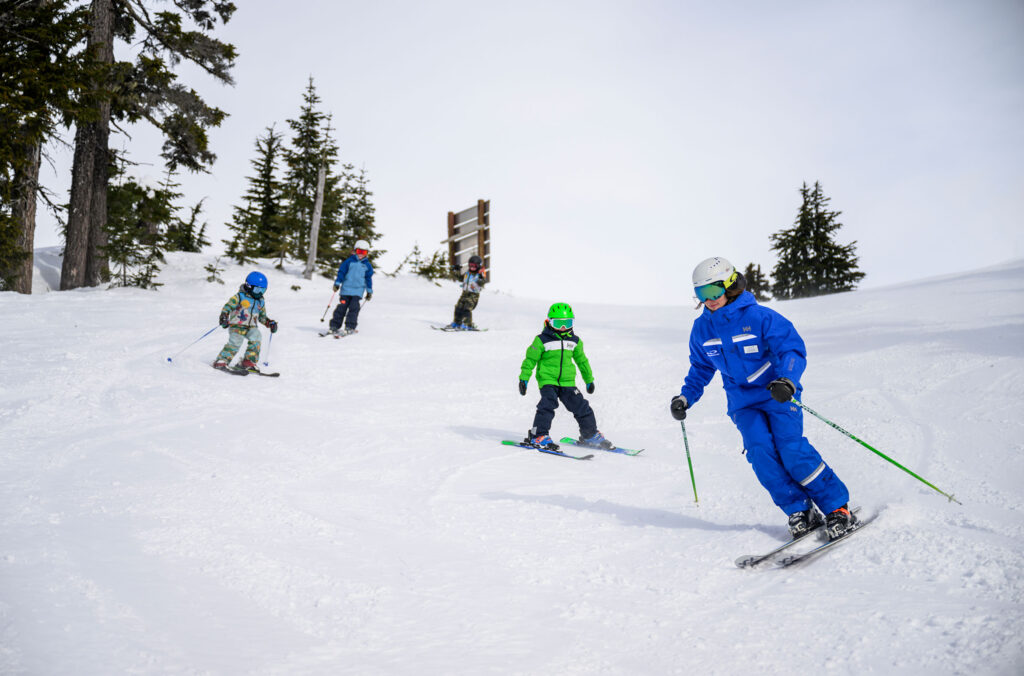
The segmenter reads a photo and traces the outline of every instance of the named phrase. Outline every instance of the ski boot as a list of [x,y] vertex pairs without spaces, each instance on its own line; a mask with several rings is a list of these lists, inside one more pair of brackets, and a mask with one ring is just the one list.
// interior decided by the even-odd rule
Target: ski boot
[[541,448],[547,450],[558,451],[558,445],[554,443],[549,434],[535,435],[531,431],[524,440],[525,443],[536,448]]
[[820,512],[813,505],[809,509],[797,512],[789,516],[788,525],[791,536],[795,539],[803,536],[825,523]]
[[357,329],[352,329],[346,328],[339,331],[338,336],[343,337],[348,336],[357,332]]
[[228,362],[222,359],[218,359],[213,362],[212,367],[219,370],[224,370],[228,368]]
[[615,448],[614,444],[607,439],[599,431],[595,431],[595,433],[590,437],[586,439],[581,439],[581,445],[593,448],[607,450]]
[[254,362],[246,359],[240,363],[239,368],[246,371],[250,373],[259,373],[258,365]]
[[848,509],[848,505],[844,505],[828,514],[825,519],[825,525],[826,531],[830,540],[838,539],[848,533],[857,524],[857,517]]

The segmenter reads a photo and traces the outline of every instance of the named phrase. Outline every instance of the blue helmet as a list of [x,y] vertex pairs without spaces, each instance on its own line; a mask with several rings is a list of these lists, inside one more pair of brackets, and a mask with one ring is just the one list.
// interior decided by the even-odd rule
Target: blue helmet
[[252,294],[256,298],[261,298],[268,285],[266,276],[258,271],[253,271],[246,277],[244,286],[246,291]]

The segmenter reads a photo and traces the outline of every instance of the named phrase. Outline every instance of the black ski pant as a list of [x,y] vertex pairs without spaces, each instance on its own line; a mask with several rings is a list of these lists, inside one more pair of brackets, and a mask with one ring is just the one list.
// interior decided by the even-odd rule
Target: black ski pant
[[461,295],[455,307],[453,321],[456,324],[464,324],[472,326],[472,312],[479,302],[480,294],[468,291],[464,291]]
[[331,330],[335,330],[340,329],[343,323],[348,330],[355,330],[357,326],[359,311],[360,313],[360,300],[361,296],[339,296],[339,302],[334,311],[329,325]]
[[540,388],[541,399],[538,404],[531,433],[534,437],[551,433],[550,429],[559,401],[573,414],[579,426],[581,439],[586,439],[594,435],[597,431],[596,417],[589,403],[576,387],[561,387],[553,385],[546,385]]

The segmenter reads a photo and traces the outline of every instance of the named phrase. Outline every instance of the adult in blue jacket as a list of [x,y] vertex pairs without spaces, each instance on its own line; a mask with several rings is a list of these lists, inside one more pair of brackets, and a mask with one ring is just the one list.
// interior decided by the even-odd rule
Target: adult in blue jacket
[[776,311],[758,304],[752,293],[745,291],[745,280],[725,258],[713,257],[697,265],[692,278],[698,300],[704,305],[701,315],[694,321],[689,340],[690,368],[679,394],[671,400],[670,411],[676,420],[684,420],[687,410],[697,403],[716,372],[721,373],[728,404],[728,415],[740,431],[748,459],[756,475],[777,506],[789,516],[789,529],[796,538],[824,522],[830,539],[838,537],[857,521],[848,508],[849,491],[803,435],[802,410],[790,401],[803,390],[799,382],[807,364],[805,344],[792,323]]
[[365,292],[366,302],[372,299],[372,283],[373,267],[368,259],[369,245],[365,240],[358,240],[351,255],[340,264],[333,289],[339,292],[339,300],[330,323],[330,333],[337,335],[347,335],[356,332],[360,307],[360,303]]

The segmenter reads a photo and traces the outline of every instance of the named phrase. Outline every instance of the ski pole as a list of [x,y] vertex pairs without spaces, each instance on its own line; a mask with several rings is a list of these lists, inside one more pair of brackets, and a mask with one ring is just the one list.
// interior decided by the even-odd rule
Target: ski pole
[[825,418],[794,398],[790,401],[796,404],[806,411],[825,423],[863,446],[928,486],[947,498],[950,501],[962,505],[960,501],[956,500],[954,496],[943,491],[917,474],[910,470],[841,427],[835,423]]
[[174,355],[171,357],[167,357],[167,362],[173,362],[173,358],[178,356],[191,347],[209,335],[218,328],[221,326],[217,325],[204,334]]
[[[268,341],[267,349],[265,354],[269,355],[272,344],[273,331],[272,333],[271,331]],[[269,358],[265,355],[263,363],[264,366],[269,366]]]
[[328,304],[327,305],[323,314],[320,321],[323,323],[326,316],[327,312],[330,308],[333,302],[334,294],[335,296],[335,291],[332,290],[332,294]]
[[695,478],[693,470],[691,456],[688,444],[688,440],[684,421],[680,420],[687,460],[694,494],[695,501],[699,506],[699,501],[695,482]]

